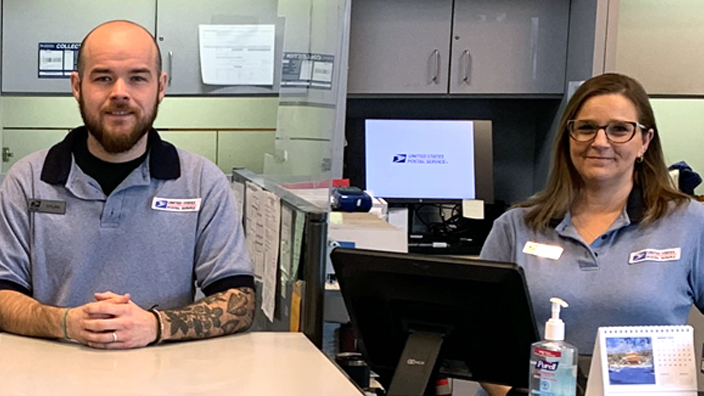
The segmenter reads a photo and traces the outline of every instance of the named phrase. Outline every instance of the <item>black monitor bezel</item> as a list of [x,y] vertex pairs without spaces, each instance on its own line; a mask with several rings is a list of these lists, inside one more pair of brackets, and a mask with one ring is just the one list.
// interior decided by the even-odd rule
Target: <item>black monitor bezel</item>
[[[376,251],[360,249],[336,248],[331,253],[332,262],[350,318],[354,326],[360,349],[373,370],[388,374],[394,370],[401,352],[398,348],[398,342],[391,339],[400,332],[396,325],[389,322],[395,314],[388,312],[388,306],[373,308],[382,311],[385,319],[373,325],[369,323],[371,308],[362,304],[370,293],[395,293],[392,285],[384,284],[390,290],[376,290],[372,280],[392,275],[398,278],[415,279],[420,286],[443,284],[463,284],[462,290],[454,291],[464,298],[474,290],[478,292],[490,285],[496,285],[497,292],[509,290],[511,294],[500,298],[496,304],[505,310],[491,317],[477,318],[478,328],[467,324],[460,319],[451,319],[457,324],[452,335],[447,336],[442,347],[441,359],[457,360],[448,349],[459,346],[465,349],[464,340],[474,339],[471,349],[484,353],[490,344],[494,355],[465,357],[471,373],[458,375],[457,371],[447,370],[447,360],[440,370],[447,375],[465,379],[524,387],[528,386],[528,372],[531,344],[539,339],[530,298],[522,268],[515,264],[495,262],[485,260]],[[475,308],[467,306],[464,312],[486,311],[491,304],[477,296],[478,302]],[[395,345],[392,352],[371,351],[367,345],[383,346]],[[492,368],[476,368],[478,360],[496,366]],[[438,293],[454,293],[446,290],[434,290]],[[456,332],[465,332],[469,334],[460,335]],[[377,312],[370,316],[383,315]]]

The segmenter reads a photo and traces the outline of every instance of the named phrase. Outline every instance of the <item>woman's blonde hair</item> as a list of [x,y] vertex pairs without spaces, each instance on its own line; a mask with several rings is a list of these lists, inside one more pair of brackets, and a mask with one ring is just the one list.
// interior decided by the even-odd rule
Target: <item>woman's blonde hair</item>
[[634,169],[634,184],[641,189],[646,210],[641,224],[647,225],[666,215],[670,201],[674,201],[678,206],[683,204],[690,198],[673,187],[670,181],[652,108],[644,88],[635,80],[624,75],[611,73],[597,76],[588,80],[580,86],[569,101],[559,123],[556,137],[554,142],[551,169],[546,187],[526,201],[515,206],[529,208],[525,219],[528,226],[536,230],[546,230],[551,220],[564,217],[584,186],[583,180],[576,170],[570,156],[568,122],[574,119],[586,101],[595,96],[611,94],[619,94],[630,100],[634,105],[638,113],[638,122],[646,127],[641,134],[646,134],[648,130],[653,130],[653,136],[641,162],[636,163]]

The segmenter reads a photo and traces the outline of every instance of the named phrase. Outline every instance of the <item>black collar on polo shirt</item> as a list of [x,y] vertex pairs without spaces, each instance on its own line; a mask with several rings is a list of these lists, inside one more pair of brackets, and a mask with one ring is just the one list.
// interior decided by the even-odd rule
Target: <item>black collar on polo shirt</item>
[[[645,215],[646,209],[643,197],[642,189],[638,185],[634,185],[628,197],[626,207],[626,212],[632,225],[633,224],[641,223]],[[554,218],[549,221],[549,226],[553,228],[557,227],[561,222],[563,218]]]
[[631,223],[640,223],[645,216],[646,210],[645,203],[643,197],[642,189],[638,185],[634,185],[631,192],[628,197],[626,211],[630,219]]
[[[41,175],[41,180],[50,184],[65,184],[68,179],[71,167],[72,159],[72,150],[74,143],[79,139],[87,139],[89,133],[84,125],[71,131],[62,141],[50,148],[44,162]],[[171,144],[162,140],[156,130],[150,129],[148,137],[148,146],[150,150],[149,162],[150,176],[154,178],[166,180],[179,178],[181,174],[180,169],[180,162],[176,148]]]

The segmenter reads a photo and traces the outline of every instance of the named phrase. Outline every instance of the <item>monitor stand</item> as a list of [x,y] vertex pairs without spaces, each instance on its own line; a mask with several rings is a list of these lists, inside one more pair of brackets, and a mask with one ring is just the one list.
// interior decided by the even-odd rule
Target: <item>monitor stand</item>
[[391,382],[387,396],[423,396],[427,387],[430,378],[434,370],[435,366],[445,334],[420,331],[412,331],[409,335],[400,359]]

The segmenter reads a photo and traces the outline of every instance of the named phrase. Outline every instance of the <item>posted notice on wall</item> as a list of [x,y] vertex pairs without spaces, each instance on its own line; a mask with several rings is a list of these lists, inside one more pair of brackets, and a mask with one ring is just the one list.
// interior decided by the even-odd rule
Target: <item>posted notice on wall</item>
[[72,72],[77,70],[78,53],[80,48],[80,43],[60,42],[48,43],[44,42],[38,44],[38,78],[69,78]]
[[273,85],[274,75],[275,24],[250,24],[248,25],[199,25],[199,35],[200,61],[203,84],[212,85]]
[[283,61],[281,87],[307,87],[319,89],[332,89],[333,74],[334,66],[334,56],[324,54],[291,52],[284,52]]

